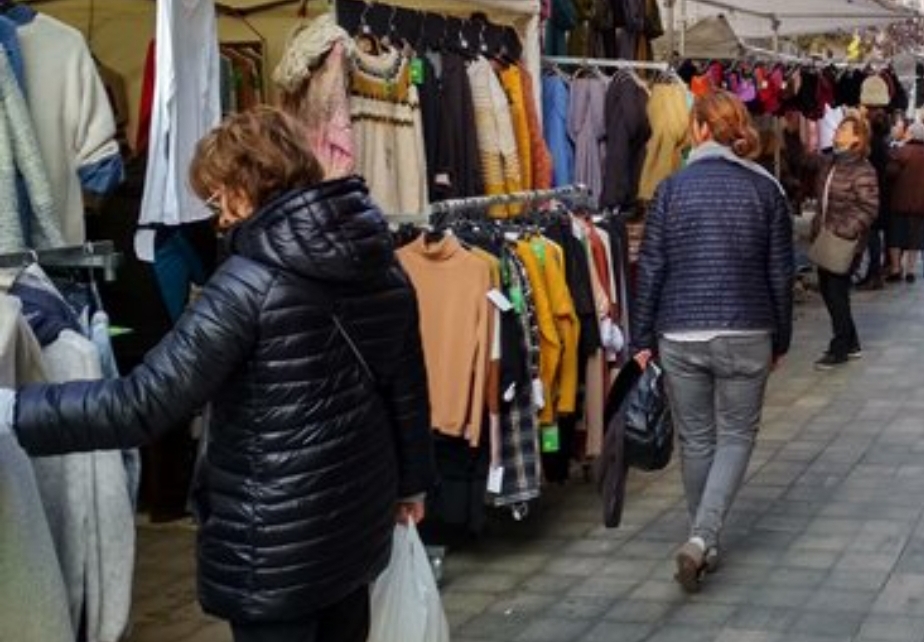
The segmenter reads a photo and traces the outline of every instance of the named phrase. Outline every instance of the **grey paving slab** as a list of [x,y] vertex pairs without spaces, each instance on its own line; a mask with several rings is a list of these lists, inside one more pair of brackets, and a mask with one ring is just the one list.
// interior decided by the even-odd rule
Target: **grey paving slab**
[[858,642],[924,642],[924,615],[920,617],[896,616],[870,615],[864,620],[857,638]]
[[[451,551],[445,562],[444,605],[456,642],[924,642],[924,420],[924,287],[902,288],[855,295],[854,306],[865,357],[832,374],[813,371],[811,362],[828,340],[829,321],[817,297],[798,307],[793,352],[770,381],[762,429],[746,481],[727,520],[721,571],[706,578],[700,594],[685,595],[673,580],[673,554],[688,532],[686,509],[678,464],[656,474],[630,473],[622,527],[610,530],[600,525],[600,504],[594,486],[579,476],[563,487],[551,487],[524,523],[513,523],[508,514],[492,513],[484,537]],[[132,642],[231,642],[226,625],[203,615],[195,601],[194,530],[186,526],[140,527]]]

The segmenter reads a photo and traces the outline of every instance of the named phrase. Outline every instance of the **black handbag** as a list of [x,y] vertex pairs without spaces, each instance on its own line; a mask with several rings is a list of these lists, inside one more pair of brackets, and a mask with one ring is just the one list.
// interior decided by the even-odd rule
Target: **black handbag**
[[642,375],[630,392],[625,402],[625,461],[628,466],[645,471],[658,471],[666,467],[671,459],[674,441],[674,428],[664,384],[662,368],[651,360]]

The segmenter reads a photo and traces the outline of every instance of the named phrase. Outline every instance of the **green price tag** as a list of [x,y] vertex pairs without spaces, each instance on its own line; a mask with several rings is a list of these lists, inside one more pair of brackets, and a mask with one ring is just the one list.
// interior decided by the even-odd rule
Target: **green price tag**
[[545,245],[542,240],[537,238],[531,243],[531,247],[533,252],[537,258],[539,262],[541,267],[545,267],[546,257],[546,249]]
[[525,311],[524,304],[524,296],[521,288],[517,287],[513,287],[509,289],[508,298],[517,314],[521,314]]
[[130,328],[115,326],[110,326],[109,331],[109,336],[112,338],[121,336],[133,333],[135,331]]
[[557,453],[560,449],[560,439],[559,428],[556,424],[541,427],[541,451],[544,453]]
[[422,85],[425,79],[425,69],[423,61],[420,58],[414,57],[410,64],[410,76],[411,82],[415,85]]

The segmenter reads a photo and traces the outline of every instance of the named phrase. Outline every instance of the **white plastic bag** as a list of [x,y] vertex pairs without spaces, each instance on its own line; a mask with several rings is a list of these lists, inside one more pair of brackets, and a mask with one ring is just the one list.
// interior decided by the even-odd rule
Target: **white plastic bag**
[[406,526],[398,523],[395,529],[390,564],[374,583],[371,596],[371,624],[368,642],[449,642],[449,629],[431,567],[423,544],[413,523]]

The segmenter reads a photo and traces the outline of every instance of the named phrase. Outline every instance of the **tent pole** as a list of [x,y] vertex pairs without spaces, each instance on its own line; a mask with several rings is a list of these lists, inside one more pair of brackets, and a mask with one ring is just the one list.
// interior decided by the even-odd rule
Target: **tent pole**
[[681,6],[681,19],[680,40],[679,51],[682,58],[686,53],[687,17],[687,0],[680,0]]
[[675,8],[676,0],[666,0],[666,5],[668,12],[668,34],[667,32],[668,40],[669,59],[673,59],[675,48]]
[[[774,152],[774,165],[776,178],[780,181],[782,169],[782,140],[783,134],[782,119],[778,116],[774,116],[774,135],[775,139]],[[775,55],[779,56],[780,52],[780,28],[781,24],[779,18],[771,17],[773,34],[772,39],[772,48]]]

